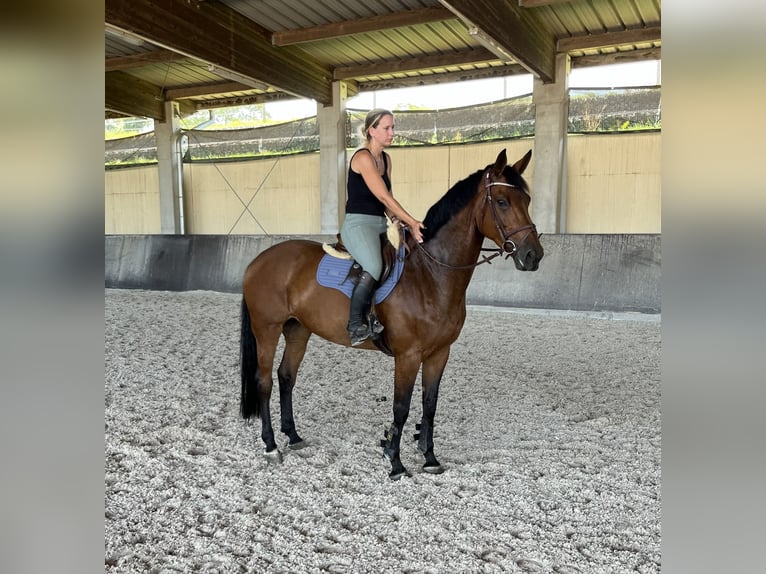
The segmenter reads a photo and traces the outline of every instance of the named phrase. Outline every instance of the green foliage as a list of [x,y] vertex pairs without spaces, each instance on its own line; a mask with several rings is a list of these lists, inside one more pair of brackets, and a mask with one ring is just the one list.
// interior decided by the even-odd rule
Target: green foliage
[[130,117],[105,120],[105,141],[125,138],[134,136],[149,132],[154,129],[154,125],[153,120],[144,118]]

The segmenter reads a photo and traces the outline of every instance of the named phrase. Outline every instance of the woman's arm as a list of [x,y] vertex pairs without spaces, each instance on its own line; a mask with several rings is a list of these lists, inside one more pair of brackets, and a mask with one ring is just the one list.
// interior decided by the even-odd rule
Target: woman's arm
[[[371,153],[362,153],[356,155],[352,161],[352,169],[361,174],[365,182],[371,191],[381,202],[384,206],[387,213],[392,219],[395,217],[404,222],[409,227],[412,234],[418,242],[422,242],[422,232],[423,224],[410,215],[393,196],[388,190],[376,167]],[[387,157],[388,171],[389,179],[391,176],[391,163],[390,156]]]

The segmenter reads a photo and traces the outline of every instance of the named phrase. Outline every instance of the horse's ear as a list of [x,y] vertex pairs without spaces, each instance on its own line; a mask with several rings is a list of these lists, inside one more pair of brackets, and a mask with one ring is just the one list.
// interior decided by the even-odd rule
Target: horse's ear
[[494,173],[498,175],[502,173],[507,164],[507,158],[506,149],[504,148],[498,155],[495,163],[492,169]]
[[531,148],[522,158],[515,163],[513,167],[520,176],[523,173],[527,167],[530,161],[532,154]]

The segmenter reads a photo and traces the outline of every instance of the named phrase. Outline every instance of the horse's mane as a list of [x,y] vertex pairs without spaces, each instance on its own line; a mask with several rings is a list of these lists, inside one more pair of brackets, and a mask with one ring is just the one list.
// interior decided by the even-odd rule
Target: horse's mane
[[[439,229],[445,225],[453,216],[467,206],[476,195],[476,188],[479,181],[486,168],[479,170],[453,185],[435,204],[430,207],[423,221],[425,228],[423,235],[424,241],[427,241],[435,236]],[[510,166],[506,166],[503,173],[507,181],[527,192],[528,186],[521,176]]]

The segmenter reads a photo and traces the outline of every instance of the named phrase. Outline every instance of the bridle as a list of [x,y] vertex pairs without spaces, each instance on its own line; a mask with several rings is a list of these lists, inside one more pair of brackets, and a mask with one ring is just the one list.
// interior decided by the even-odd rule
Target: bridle
[[506,258],[513,256],[517,253],[517,244],[510,238],[514,235],[527,229],[536,231],[536,226],[532,223],[519,227],[505,234],[500,223],[499,219],[491,193],[491,187],[496,186],[501,186],[519,190],[518,186],[513,185],[505,182],[495,182],[491,180],[489,170],[485,175],[485,187],[486,191],[484,201],[484,205],[489,204],[492,218],[499,235],[503,240],[502,246],[498,250],[500,254],[507,253]]
[[[416,243],[422,252],[432,261],[440,265],[448,268],[457,270],[462,269],[470,269],[484,263],[491,263],[491,260],[501,255],[505,254],[505,259],[516,255],[518,249],[516,243],[510,238],[514,235],[525,230],[530,230],[536,232],[536,226],[532,223],[522,226],[512,230],[506,234],[500,222],[493,199],[491,195],[491,188],[495,186],[509,187],[515,189],[520,189],[519,187],[505,182],[493,181],[492,182],[489,169],[484,176],[485,184],[485,195],[482,206],[482,215],[488,204],[491,216],[500,237],[503,241],[501,246],[497,248],[481,248],[481,251],[486,251],[493,252],[491,256],[481,255],[482,259],[472,264],[457,266],[453,265],[437,260],[422,244]],[[541,234],[537,234],[539,239]]]

